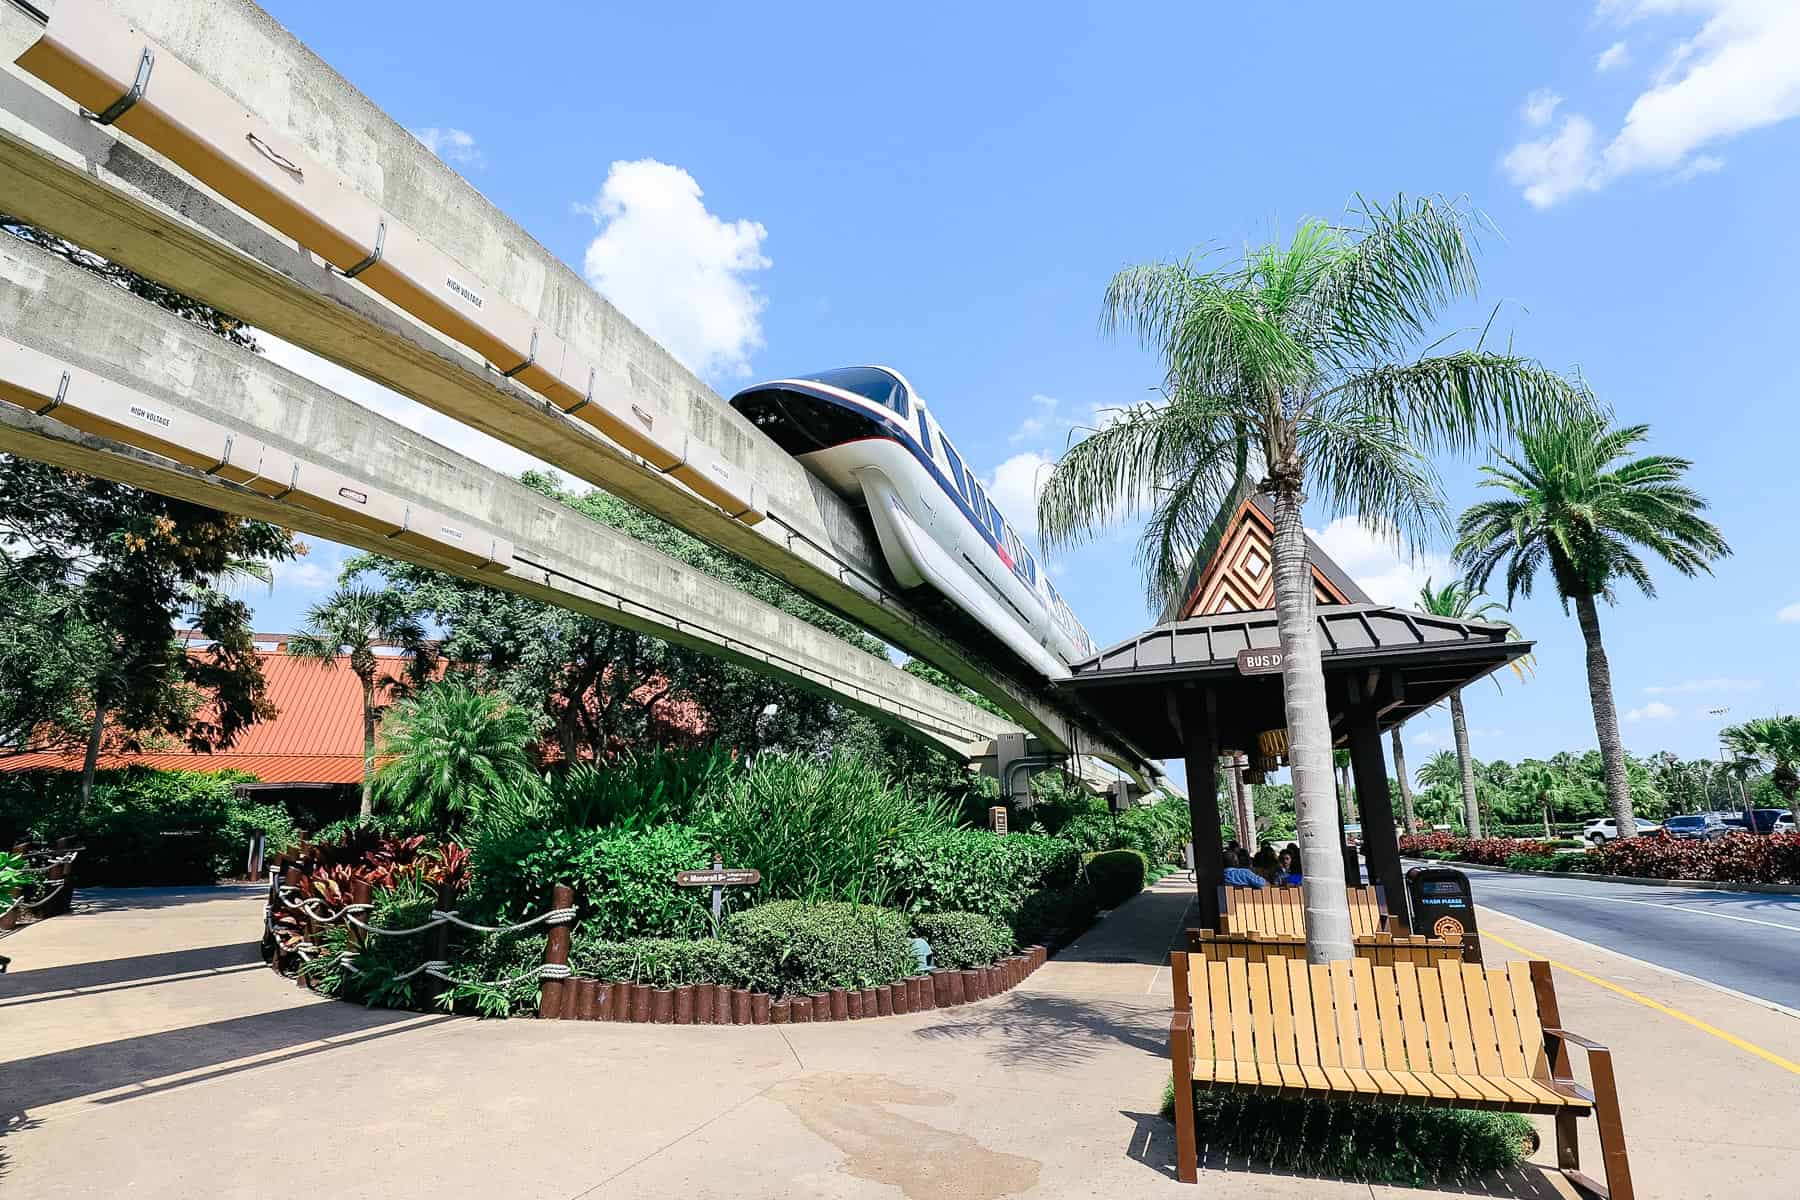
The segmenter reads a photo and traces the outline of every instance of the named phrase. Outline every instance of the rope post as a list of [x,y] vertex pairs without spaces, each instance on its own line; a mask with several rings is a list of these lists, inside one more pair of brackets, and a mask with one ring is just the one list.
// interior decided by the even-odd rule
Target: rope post
[[[356,923],[348,919],[351,914],[346,913],[345,923],[348,947],[351,953],[359,953],[365,948],[367,935]],[[358,878],[351,881],[349,894],[352,905],[366,906],[371,903],[372,888],[370,882],[364,879]],[[368,908],[364,908],[357,914],[358,918],[366,922],[372,914]]]
[[[570,950],[570,928],[573,918],[565,917],[550,922],[543,962],[545,967],[562,968],[565,974]],[[551,1020],[562,1019],[566,986],[564,976],[547,976],[540,980],[540,1018]],[[559,910],[572,908],[574,904],[574,891],[568,884],[556,884],[552,893],[552,907]]]
[[[449,942],[451,926],[448,922],[442,922],[428,932],[428,947],[427,960],[443,962],[449,960]],[[455,901],[455,890],[451,885],[440,883],[436,890],[435,909],[444,912],[451,911]],[[447,981],[428,976],[426,986],[429,996],[434,1000],[451,986]]]

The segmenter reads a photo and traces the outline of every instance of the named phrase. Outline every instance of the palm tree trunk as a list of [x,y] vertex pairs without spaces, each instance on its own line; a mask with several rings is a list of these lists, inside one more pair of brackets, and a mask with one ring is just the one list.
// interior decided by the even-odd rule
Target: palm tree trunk
[[365,683],[363,689],[363,711],[364,745],[363,779],[359,815],[365,820],[372,816],[372,784],[374,771],[376,730],[373,689],[371,684]]
[[1391,730],[1391,739],[1395,769],[1402,802],[1404,827],[1408,835],[1417,835],[1417,822],[1415,814],[1413,796],[1405,762],[1401,733],[1398,725]]
[[86,813],[97,768],[97,762],[102,743],[108,707],[104,687],[96,688],[95,699],[95,710],[85,751],[79,790],[79,799],[82,812]]
[[1290,767],[1294,789],[1297,837],[1304,865],[1303,904],[1309,963],[1351,960],[1354,950],[1344,877],[1333,865],[1342,861],[1343,832],[1332,794],[1332,743],[1314,605],[1312,574],[1307,553],[1298,487],[1277,487],[1272,496],[1274,510],[1273,565],[1278,632],[1283,659],[1283,687]]
[[1603,645],[1593,596],[1582,595],[1574,598],[1580,628],[1586,644],[1586,661],[1590,698],[1603,765],[1610,810],[1615,820],[1617,836],[1624,838],[1633,837],[1637,833],[1607,656]]
[[1459,690],[1451,693],[1449,700],[1465,815],[1466,835],[1473,840],[1482,836],[1472,758],[1470,752],[1465,715]]
[[1242,828],[1246,835],[1245,845],[1249,846],[1258,836],[1257,823],[1254,806],[1254,799],[1250,789],[1243,779],[1245,763],[1243,758],[1234,755],[1233,781],[1237,800],[1243,823]]

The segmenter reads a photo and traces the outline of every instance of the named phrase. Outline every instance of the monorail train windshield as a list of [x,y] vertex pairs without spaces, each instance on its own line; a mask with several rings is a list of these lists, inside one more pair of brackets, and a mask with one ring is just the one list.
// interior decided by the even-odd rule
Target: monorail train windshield
[[886,371],[870,367],[851,367],[831,370],[793,377],[800,380],[822,383],[852,393],[889,409],[905,420],[910,412],[906,389],[903,384]]

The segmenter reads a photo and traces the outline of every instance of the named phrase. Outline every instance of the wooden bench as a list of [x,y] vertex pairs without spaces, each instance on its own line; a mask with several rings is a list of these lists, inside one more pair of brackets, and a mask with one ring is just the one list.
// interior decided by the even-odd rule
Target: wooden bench
[[[1257,963],[1285,958],[1303,959],[1307,956],[1304,938],[1292,935],[1219,933],[1202,927],[1185,929],[1189,953],[1211,962],[1236,955]],[[1465,956],[1463,942],[1414,935],[1398,936],[1384,932],[1355,936],[1354,945],[1357,956],[1385,966],[1407,961],[1418,967],[1429,966],[1443,960],[1462,961]]]
[[[1269,934],[1304,938],[1303,888],[1295,886],[1272,886],[1264,888],[1225,886],[1220,888],[1220,911],[1222,915],[1222,932]],[[1353,935],[1362,936],[1382,932],[1401,934],[1406,932],[1389,914],[1384,891],[1380,885],[1366,885],[1347,889]]]
[[[1196,1183],[1199,1167],[1193,1089],[1229,1089],[1316,1099],[1433,1105],[1545,1114],[1554,1117],[1559,1167],[1572,1184],[1589,1194],[1621,1200],[1634,1198],[1609,1050],[1562,1029],[1548,962],[1517,962],[1494,968],[1446,960],[1422,969],[1404,961],[1388,966],[1362,959],[1313,965],[1296,958],[1203,960],[1178,952],[1171,955],[1175,1009],[1170,1028],[1179,1180]],[[1580,1173],[1575,1120],[1596,1113],[1606,1187]],[[1586,1050],[1594,1088],[1582,1089],[1570,1073],[1569,1045]]]

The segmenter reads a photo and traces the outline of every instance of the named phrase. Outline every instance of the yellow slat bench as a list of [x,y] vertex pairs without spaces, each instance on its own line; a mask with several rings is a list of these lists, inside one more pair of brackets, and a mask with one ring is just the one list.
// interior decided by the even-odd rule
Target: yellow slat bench
[[[1594,1196],[1634,1200],[1610,1051],[1562,1029],[1549,964],[1516,962],[1494,968],[1448,960],[1423,969],[1405,961],[1386,966],[1363,959],[1312,965],[1298,958],[1207,960],[1178,952],[1171,954],[1174,1000],[1169,1042],[1173,1063],[1178,1179],[1197,1183],[1198,1155],[1193,1089],[1230,1089],[1317,1099],[1421,1104],[1547,1114],[1555,1118],[1559,1167],[1573,1185]],[[1580,1173],[1575,1120],[1596,1113],[1606,1187]],[[1570,1070],[1568,1046],[1586,1050],[1594,1089],[1580,1088]]]
[[[1225,886],[1220,888],[1223,932],[1304,936],[1303,888],[1295,886],[1272,886],[1264,888]],[[1380,932],[1399,933],[1404,932],[1390,915],[1383,890],[1378,884],[1347,888],[1353,935],[1368,935]]]
[[[1255,963],[1284,958],[1306,958],[1305,939],[1296,935],[1219,933],[1203,928],[1189,928],[1185,930],[1189,953],[1211,962],[1237,955]],[[1354,937],[1356,955],[1382,966],[1405,962],[1422,967],[1444,960],[1463,961],[1464,949],[1461,939],[1453,941],[1416,935],[1401,936],[1381,932]]]

